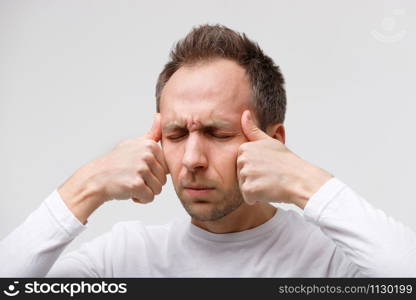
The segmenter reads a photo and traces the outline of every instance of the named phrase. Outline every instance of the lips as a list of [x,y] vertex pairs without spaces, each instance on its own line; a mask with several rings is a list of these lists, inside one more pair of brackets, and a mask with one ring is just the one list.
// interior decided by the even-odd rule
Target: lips
[[211,187],[199,186],[187,186],[183,187],[186,189],[201,190],[206,190],[215,189]]
[[191,198],[197,197],[208,196],[215,188],[203,186],[185,186],[184,189],[188,196],[193,197]]

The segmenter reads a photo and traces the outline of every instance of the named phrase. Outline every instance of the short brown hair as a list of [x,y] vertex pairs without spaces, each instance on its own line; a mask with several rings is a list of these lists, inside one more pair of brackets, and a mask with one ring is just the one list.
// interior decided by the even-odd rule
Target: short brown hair
[[156,86],[156,98],[157,112],[160,112],[160,99],[163,88],[169,79],[180,67],[202,61],[218,58],[224,58],[233,60],[245,69],[250,81],[252,90],[252,107],[258,121],[261,129],[264,130],[271,124],[284,122],[286,107],[286,94],[284,86],[284,79],[279,68],[270,57],[264,54],[258,44],[248,39],[245,34],[238,33],[222,25],[211,25],[205,24],[194,28],[181,40],[176,43],[170,53],[170,60],[167,62],[159,76]]

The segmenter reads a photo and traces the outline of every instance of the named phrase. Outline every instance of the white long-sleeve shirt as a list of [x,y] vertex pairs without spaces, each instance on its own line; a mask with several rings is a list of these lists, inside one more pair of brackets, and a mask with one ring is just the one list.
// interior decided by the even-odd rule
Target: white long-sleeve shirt
[[146,226],[139,221],[118,223],[107,233],[82,246],[78,250],[59,257],[64,248],[85,228],[66,206],[56,190],[17,228],[0,242],[0,277],[7,277],[235,277],[416,277],[416,234],[409,228],[387,216],[383,211],[376,209],[337,178],[332,178],[310,198],[304,210],[303,216],[293,211],[280,208],[272,218],[260,226],[241,232],[222,234],[211,233],[192,224],[189,219],[177,219],[165,225]]

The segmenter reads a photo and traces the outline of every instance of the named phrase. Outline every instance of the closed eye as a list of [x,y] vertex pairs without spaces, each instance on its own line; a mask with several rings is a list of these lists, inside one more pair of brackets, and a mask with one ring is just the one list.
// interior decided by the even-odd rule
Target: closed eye
[[212,136],[216,138],[223,139],[230,138],[231,136],[224,135],[220,135],[212,133],[211,134]]
[[[233,137],[229,135],[223,135],[217,134],[210,132],[209,133],[207,132],[206,134],[218,139],[225,139]],[[172,140],[178,140],[186,136],[189,133],[184,133],[182,134],[175,135],[169,136],[168,135],[167,139]]]
[[185,136],[187,134],[180,134],[182,135],[168,136],[167,139],[172,140],[177,140]]

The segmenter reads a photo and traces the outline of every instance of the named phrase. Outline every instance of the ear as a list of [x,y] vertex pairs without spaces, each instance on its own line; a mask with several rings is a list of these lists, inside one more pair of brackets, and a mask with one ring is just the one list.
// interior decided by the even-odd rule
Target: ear
[[269,136],[280,141],[283,144],[285,144],[285,128],[283,124],[281,123],[275,123],[277,124],[272,124],[267,127],[266,132]]

